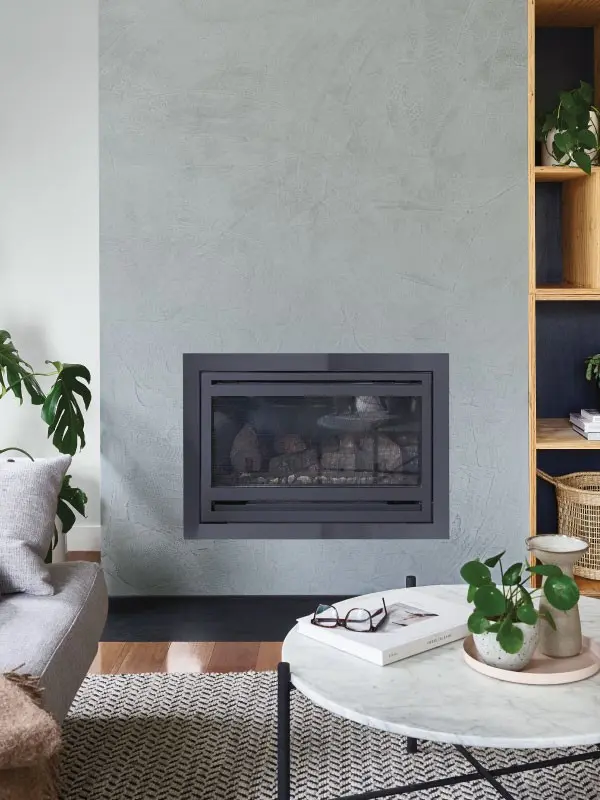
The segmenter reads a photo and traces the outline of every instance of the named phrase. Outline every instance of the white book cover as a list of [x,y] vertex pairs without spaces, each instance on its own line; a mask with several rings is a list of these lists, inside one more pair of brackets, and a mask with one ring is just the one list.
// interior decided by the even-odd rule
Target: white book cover
[[600,441],[600,432],[586,432],[581,428],[573,424],[572,426],[573,430],[581,436],[589,441]]
[[593,422],[587,419],[584,419],[581,414],[571,413],[570,418],[571,423],[587,433],[591,433],[593,432],[600,433],[600,422]]
[[[298,619],[298,630],[301,634],[378,665],[383,666],[434,648],[463,638],[468,634],[467,620],[473,609],[466,603],[456,603],[419,592],[418,588],[384,591],[380,596],[375,594],[360,598],[352,598],[335,604],[340,620],[352,609],[365,608],[372,613],[381,607],[381,598],[385,599],[388,615],[385,621],[376,632],[361,632],[349,631],[342,627],[323,627],[312,623],[313,614]],[[332,616],[324,612],[323,616]]]
[[581,417],[590,422],[596,423],[600,423],[600,411],[597,409],[581,409]]

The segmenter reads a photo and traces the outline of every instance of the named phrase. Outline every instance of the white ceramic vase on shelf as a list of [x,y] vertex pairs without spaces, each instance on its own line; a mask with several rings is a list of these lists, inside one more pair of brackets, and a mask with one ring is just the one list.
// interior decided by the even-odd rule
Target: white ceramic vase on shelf
[[528,665],[532,658],[539,640],[539,624],[531,625],[518,622],[513,624],[523,632],[524,642],[518,653],[511,654],[504,651],[497,640],[497,634],[488,632],[473,635],[473,640],[479,656],[483,662],[490,666],[505,670],[520,671]]
[[[554,138],[557,132],[557,129],[551,129],[548,134],[545,141],[542,142],[541,149],[541,160],[543,166],[570,166],[578,168],[576,163],[566,154],[560,161],[556,160],[553,154],[553,146]],[[588,127],[589,130],[596,134],[600,131],[600,122],[597,112],[592,110],[590,113],[590,121]],[[593,163],[597,159],[598,153],[598,149],[590,149],[585,151],[590,157]]]
[[[568,611],[560,611],[551,606],[543,594],[540,603],[540,612],[549,611],[556,625],[556,631],[543,619],[540,624],[540,651],[546,655],[556,658],[564,658],[578,655],[582,648],[582,635],[578,604]],[[573,566],[584,554],[588,549],[588,544],[580,539],[563,535],[537,535],[526,540],[528,550],[543,564],[559,566],[565,575],[573,578]]]

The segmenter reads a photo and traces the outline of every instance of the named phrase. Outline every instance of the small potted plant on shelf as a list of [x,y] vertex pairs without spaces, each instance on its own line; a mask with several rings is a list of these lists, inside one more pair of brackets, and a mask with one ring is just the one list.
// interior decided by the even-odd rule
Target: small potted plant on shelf
[[592,166],[598,164],[600,125],[600,112],[593,102],[593,89],[588,83],[581,81],[579,88],[560,93],[558,106],[536,122],[536,139],[542,143],[542,166],[572,166],[581,168],[586,174],[591,174]]
[[[479,656],[486,664],[502,669],[517,671],[525,668],[533,656],[538,641],[540,620],[555,629],[555,622],[550,612],[539,612],[536,606],[536,593],[543,593],[549,605],[561,612],[573,608],[579,600],[579,590],[574,580],[563,573],[559,566],[551,565],[541,565],[531,566],[521,562],[514,563],[505,570],[502,563],[504,552],[484,561],[476,560],[466,563],[460,571],[461,577],[469,584],[467,601],[474,604],[474,610],[468,620],[468,628],[471,633]],[[526,588],[532,574],[546,577],[542,589]],[[493,581],[491,570],[499,567],[501,581],[499,586]]]
[[[87,368],[80,364],[71,364],[52,361],[45,362],[51,369],[46,372],[37,372],[23,359],[13,343],[10,333],[0,329],[0,400],[11,394],[22,404],[24,395],[28,395],[33,405],[41,406],[41,417],[48,429],[48,437],[52,436],[52,443],[61,454],[72,455],[85,446],[83,407],[87,410],[91,401],[91,394],[86,384],[90,383],[91,377]],[[87,497],[84,491],[71,485],[71,475],[65,475],[58,501],[53,549],[59,541],[59,529],[65,535],[72,528],[76,520],[75,511],[85,517]],[[16,445],[0,448],[0,455],[15,451],[33,460],[31,454]],[[46,392],[41,388],[38,378],[49,378],[53,381]]]
[[600,389],[600,354],[595,354],[585,359],[586,374],[586,379],[589,381],[594,381]]

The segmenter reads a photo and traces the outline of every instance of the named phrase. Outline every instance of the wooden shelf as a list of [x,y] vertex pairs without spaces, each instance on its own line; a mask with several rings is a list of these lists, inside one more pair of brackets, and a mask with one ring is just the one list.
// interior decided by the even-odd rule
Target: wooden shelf
[[573,286],[567,283],[549,284],[536,287],[535,294],[536,301],[600,301],[600,289],[595,289]]
[[597,0],[535,0],[535,23],[540,26],[557,27],[583,27],[594,26],[600,22],[600,7]]
[[600,580],[593,580],[576,576],[575,580],[580,589],[580,593],[585,596],[600,598]]
[[[534,169],[535,183],[544,183],[548,182],[553,183],[577,180],[582,180],[588,177],[579,167],[561,166],[536,166]],[[599,171],[600,167],[594,167],[592,172]]]
[[600,449],[600,441],[589,441],[575,432],[572,428],[568,419],[562,418],[538,418],[536,426],[536,450],[577,449]]

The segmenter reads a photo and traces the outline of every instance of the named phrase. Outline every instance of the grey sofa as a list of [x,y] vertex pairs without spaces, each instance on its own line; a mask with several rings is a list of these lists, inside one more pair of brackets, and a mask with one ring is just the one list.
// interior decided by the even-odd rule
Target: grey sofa
[[36,675],[44,692],[44,706],[60,723],[65,718],[73,699],[95,656],[107,615],[107,592],[101,566],[90,562],[53,563],[50,568],[55,594],[51,596],[35,596],[23,594],[6,595],[0,598],[0,673],[14,671]]

